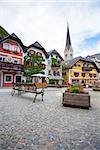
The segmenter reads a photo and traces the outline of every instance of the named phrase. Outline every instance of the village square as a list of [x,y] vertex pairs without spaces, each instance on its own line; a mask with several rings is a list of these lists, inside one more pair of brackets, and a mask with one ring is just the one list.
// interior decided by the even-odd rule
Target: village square
[[[100,150],[100,76],[100,30],[98,30],[98,22],[94,21],[96,26],[94,31],[90,23],[86,22],[87,26],[83,25],[79,16],[83,13],[80,10],[88,12],[87,9],[94,8],[98,10],[97,3],[92,3],[84,2],[84,4],[80,2],[75,3],[75,8],[74,8],[72,3],[66,1],[62,2],[33,2],[35,3],[29,2],[23,3],[23,1],[14,3],[10,1],[9,3],[0,2],[3,8],[0,15],[4,12],[5,18],[8,18],[9,12],[12,17],[12,24],[8,22],[8,27],[6,21],[2,19],[2,23],[0,23],[0,150]],[[78,13],[77,21],[79,18],[80,27],[74,19],[75,28],[71,22],[71,18],[68,16],[74,16],[77,11]],[[89,13],[86,18],[90,16],[96,18]],[[73,14],[71,8],[76,10]],[[42,12],[45,16],[40,17]],[[13,9],[15,16],[11,13]],[[50,21],[48,24],[48,16],[49,16]],[[17,19],[20,21],[20,25],[18,24]],[[48,50],[47,47],[54,47]],[[79,27],[80,32],[76,31]],[[42,19],[46,17],[47,21]],[[65,16],[67,16],[67,20],[65,20]],[[59,7],[62,10],[59,12]],[[60,15],[55,15],[56,13]],[[98,13],[94,15],[100,14]],[[66,21],[66,23],[62,22]]]

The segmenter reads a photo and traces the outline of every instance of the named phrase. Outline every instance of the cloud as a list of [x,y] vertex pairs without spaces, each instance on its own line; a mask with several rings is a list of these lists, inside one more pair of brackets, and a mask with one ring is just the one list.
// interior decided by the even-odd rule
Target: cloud
[[[88,52],[92,54],[96,51],[99,52],[99,42],[95,42],[95,44],[94,45],[87,43],[90,41],[86,40],[92,37],[96,38],[95,37],[95,35],[100,33],[100,10],[98,6],[99,5],[99,1],[85,0],[75,2],[71,1],[70,2],[66,0],[60,1],[29,1],[27,0],[23,2],[24,1],[13,1],[9,0],[11,1],[1,1],[0,6],[0,11],[1,25],[10,33],[15,32],[22,40],[24,44],[28,46],[30,44],[38,40],[47,51],[54,49],[55,49],[63,56],[66,40],[67,25],[67,21],[69,21],[69,25],[72,43],[72,46],[74,50],[74,56],[78,56],[80,55],[84,56],[88,55]],[[84,42],[85,40],[86,44]]]

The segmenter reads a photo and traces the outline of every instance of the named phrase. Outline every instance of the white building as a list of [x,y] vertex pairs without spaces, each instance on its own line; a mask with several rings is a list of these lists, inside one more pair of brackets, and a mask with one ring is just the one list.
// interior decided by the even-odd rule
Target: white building
[[[28,58],[29,58],[28,56],[31,54],[36,54],[42,56],[43,60],[42,65],[44,65],[45,66],[42,71],[42,73],[46,75],[47,76],[49,77],[46,79],[47,83],[52,83],[57,84],[55,83],[61,84],[62,82],[62,63],[63,59],[60,55],[56,50],[53,50],[47,53],[45,49],[41,46],[39,42],[36,42],[27,47],[27,51],[25,55],[26,56],[27,56],[27,64],[28,62]],[[37,77],[33,79],[36,79],[32,81],[34,82],[40,82],[40,81],[39,77]]]
[[[43,66],[42,73],[46,75],[48,75],[48,53],[46,51],[37,40],[36,42],[27,47],[27,51],[24,57],[26,56],[27,58],[27,63],[28,61],[29,56],[28,58],[28,56],[31,54],[35,54],[42,57],[43,60],[41,64]],[[37,63],[36,65],[38,65]]]
[[50,50],[52,51],[48,52],[49,57],[48,60],[48,69],[49,83],[60,84],[62,83],[62,63],[63,59],[59,53],[55,50]]

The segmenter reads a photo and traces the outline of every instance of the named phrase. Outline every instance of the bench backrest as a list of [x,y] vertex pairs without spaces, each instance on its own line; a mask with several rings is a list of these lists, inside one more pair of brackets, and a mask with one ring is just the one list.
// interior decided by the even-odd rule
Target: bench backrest
[[32,90],[41,89],[39,88],[43,89],[47,87],[47,83],[43,82],[45,83],[17,83],[13,86],[16,87],[20,88],[18,89],[28,90]]
[[46,88],[47,87],[47,83],[45,82],[41,83],[35,83],[36,88]]

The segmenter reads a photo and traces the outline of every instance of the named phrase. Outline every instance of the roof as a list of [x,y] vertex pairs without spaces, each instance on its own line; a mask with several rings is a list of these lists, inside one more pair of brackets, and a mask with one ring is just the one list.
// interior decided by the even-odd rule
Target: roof
[[39,48],[40,49],[44,49],[41,44],[37,41],[36,42],[28,46],[28,48],[33,47]]
[[15,41],[19,43],[25,53],[25,47],[22,42],[17,36],[14,32],[13,34],[9,35],[4,38],[0,39],[0,43],[6,40],[6,39],[10,39]]
[[46,58],[48,58],[48,53],[46,51],[38,41],[36,41],[36,42],[28,46],[28,48],[33,47],[39,49],[45,54]]
[[10,35],[16,38],[18,38],[18,36],[14,33],[13,33]]
[[86,57],[94,58],[98,58],[96,59],[100,60],[100,53],[98,53],[93,55],[89,55]]
[[71,45],[71,41],[69,29],[69,25],[67,23],[67,31],[66,44],[66,48],[69,49],[70,49]]
[[73,59],[69,60],[66,62],[64,63],[69,65],[68,69],[69,68],[70,68],[79,61],[83,61],[86,62],[91,63],[96,67],[97,71],[98,69],[97,65],[91,60],[92,59],[86,58],[80,56],[78,57],[77,57]]
[[58,52],[54,49],[54,50],[49,51],[48,54],[48,55],[57,54],[62,61],[64,61],[64,60]]

